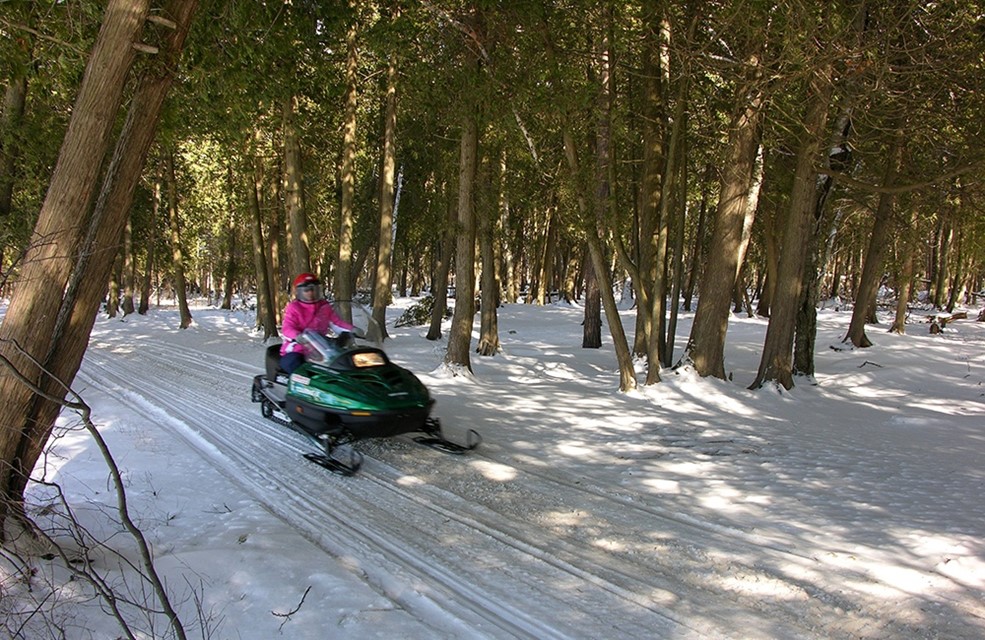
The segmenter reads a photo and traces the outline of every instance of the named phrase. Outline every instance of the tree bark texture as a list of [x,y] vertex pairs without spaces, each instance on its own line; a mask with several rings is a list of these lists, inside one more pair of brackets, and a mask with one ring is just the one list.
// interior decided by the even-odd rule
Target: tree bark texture
[[808,109],[804,122],[804,140],[798,152],[789,212],[786,220],[773,303],[757,377],[750,388],[759,388],[768,381],[773,381],[788,389],[793,388],[793,347],[797,316],[800,306],[807,249],[815,226],[814,214],[817,202],[816,183],[816,169],[827,123],[832,90],[831,81],[831,69],[825,66],[818,69],[813,78],[807,95]]
[[500,345],[498,331],[499,280],[497,276],[493,218],[492,213],[484,205],[476,208],[476,217],[478,225],[478,237],[480,250],[481,270],[480,288],[481,294],[480,319],[480,334],[476,352],[481,356],[493,356],[499,351]]
[[432,283],[432,295],[434,303],[432,310],[429,329],[426,338],[433,341],[442,338],[442,326],[447,305],[447,292],[450,268],[452,263],[452,254],[455,250],[456,240],[456,232],[457,210],[449,196],[448,200],[446,224],[441,235],[441,242],[438,261],[435,267],[435,273]]
[[187,284],[183,250],[181,246],[181,240],[178,197],[173,152],[169,152],[166,156],[167,187],[168,193],[167,203],[171,250],[172,254],[172,267],[174,275],[174,287],[179,309],[180,321],[180,328],[185,329],[192,325],[192,318],[187,300]]
[[272,293],[266,250],[266,245],[263,234],[263,219],[258,190],[262,188],[262,178],[258,166],[261,160],[254,158],[252,163],[254,168],[247,186],[247,195],[251,216],[251,236],[254,253],[254,267],[257,280],[257,328],[262,327],[264,332],[264,340],[278,335],[276,300]]
[[478,124],[473,113],[464,118],[460,147],[458,201],[457,210],[458,233],[456,246],[455,275],[456,301],[444,361],[446,365],[466,368],[471,374],[470,353],[471,335],[474,322],[475,258],[475,240],[476,236],[473,194],[476,176],[478,147]]
[[[17,135],[23,119],[27,93],[28,81],[25,74],[10,79],[5,91],[3,109],[0,113],[0,230],[4,230],[9,221],[13,200],[14,180],[20,143]],[[4,247],[0,244],[0,267],[2,263]]]
[[[112,262],[105,257],[117,252],[133,199],[133,194],[155,134],[161,107],[172,80],[198,0],[172,0],[164,10],[177,26],[161,38],[164,44],[158,58],[147,66],[135,93],[84,240],[75,243],[79,258],[73,262],[71,252],[56,261],[72,269],[63,283],[66,293],[51,329],[40,333],[37,322],[32,322],[29,330],[48,342],[47,352],[41,361],[52,377],[41,378],[41,388],[55,396],[63,396],[64,388],[55,379],[71,384],[83,357],[98,306],[104,292]],[[36,400],[29,411],[1,414],[21,416],[24,420],[18,454],[14,460],[4,455],[3,459],[11,464],[11,475],[3,478],[8,496],[20,499],[33,465],[40,455],[60,407],[51,402]],[[101,32],[89,64],[105,65],[104,69],[121,64],[121,58],[132,57],[130,43],[136,41],[147,10],[147,3],[132,0],[128,2],[110,2]],[[98,86],[97,90],[111,102],[87,105],[83,99],[90,78],[88,69],[72,121],[100,114],[110,121],[87,132],[94,135],[99,128],[104,133],[76,141],[85,147],[101,146],[100,158],[104,154],[127,72],[121,69],[112,83]],[[71,154],[73,127],[71,123],[57,165],[67,162],[66,169],[81,174],[92,172],[88,184],[91,192],[100,162],[92,158],[89,165]],[[127,25],[116,44],[99,53],[104,33],[114,17]],[[56,186],[66,188],[55,178],[60,170],[56,167],[46,204],[51,199],[67,198]],[[72,213],[65,199],[58,201],[63,216]],[[87,199],[76,194],[75,207],[87,207]],[[77,215],[68,219],[75,224],[88,216]],[[49,296],[53,287],[41,287],[41,295]],[[44,206],[37,229],[44,229]],[[0,389],[0,399],[7,400],[6,389]],[[29,281],[35,290],[40,283]],[[2,329],[9,330],[6,320]],[[83,228],[75,227],[76,235]],[[114,102],[115,108],[106,110]],[[18,325],[10,325],[16,332]]]
[[708,261],[699,286],[699,300],[684,358],[692,364],[699,375],[725,379],[724,348],[732,295],[739,263],[744,225],[748,211],[747,204],[759,141],[759,133],[764,98],[762,92],[758,54],[747,59],[748,74],[746,81],[739,84],[735,93],[736,109],[731,122],[729,140],[729,153],[721,179],[720,194],[708,254]]
[[353,299],[352,265],[353,261],[353,231],[355,188],[355,163],[357,148],[358,53],[357,42],[358,28],[355,18],[346,34],[347,54],[345,72],[346,91],[345,102],[343,143],[341,169],[340,223],[338,257],[334,286],[335,298],[340,307],[344,320],[351,321],[351,303]]
[[373,338],[381,341],[387,337],[385,313],[391,298],[392,253],[394,226],[394,201],[396,190],[396,133],[397,119],[396,60],[392,58],[388,65],[385,104],[384,138],[383,143],[377,254],[372,305],[373,328],[380,333]]
[[[234,289],[237,266],[236,260],[238,227],[235,207],[230,206],[227,212],[226,237],[226,263],[223,281],[223,293],[220,308],[228,310],[232,308],[232,298]],[[232,168],[227,165],[227,193],[231,203],[234,190],[233,181],[234,183]]]
[[303,178],[300,143],[295,122],[296,96],[292,96],[285,100],[283,111],[284,141],[284,158],[283,179],[284,197],[287,225],[287,241],[289,249],[288,262],[291,280],[299,274],[311,271],[309,244],[307,233],[307,219],[304,205]]
[[[895,194],[887,192],[880,194],[867,250],[862,268],[862,273],[857,290],[855,304],[847,333],[843,341],[850,342],[857,348],[865,348],[873,345],[865,332],[865,325],[869,311],[875,305],[879,287],[883,273],[883,265],[893,226],[892,219],[895,206]],[[902,133],[898,133],[894,146],[887,157],[883,183],[883,187],[892,187],[895,181],[902,155]]]

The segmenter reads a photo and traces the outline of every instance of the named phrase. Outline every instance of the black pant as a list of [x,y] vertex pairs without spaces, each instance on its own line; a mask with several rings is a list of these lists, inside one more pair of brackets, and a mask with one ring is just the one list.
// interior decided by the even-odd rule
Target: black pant
[[280,361],[280,366],[286,373],[290,374],[304,363],[304,354],[299,352],[290,352],[281,356]]

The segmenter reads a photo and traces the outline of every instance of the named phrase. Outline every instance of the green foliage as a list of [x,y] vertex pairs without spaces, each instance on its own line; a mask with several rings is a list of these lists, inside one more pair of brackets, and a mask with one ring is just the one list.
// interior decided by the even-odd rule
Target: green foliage
[[[435,301],[432,295],[426,295],[413,305],[404,311],[395,323],[395,327],[410,326],[422,326],[430,323],[434,307]],[[452,316],[452,310],[446,307],[443,317],[448,318]]]

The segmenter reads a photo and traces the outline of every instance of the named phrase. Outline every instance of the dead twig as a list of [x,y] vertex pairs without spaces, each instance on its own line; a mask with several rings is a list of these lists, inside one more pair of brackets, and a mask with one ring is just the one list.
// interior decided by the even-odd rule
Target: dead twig
[[284,619],[279,628],[280,631],[286,623],[290,620],[291,616],[299,611],[312,587],[309,585],[303,594],[297,606],[292,610],[287,613],[279,613],[275,611],[271,611],[272,615],[284,618]]

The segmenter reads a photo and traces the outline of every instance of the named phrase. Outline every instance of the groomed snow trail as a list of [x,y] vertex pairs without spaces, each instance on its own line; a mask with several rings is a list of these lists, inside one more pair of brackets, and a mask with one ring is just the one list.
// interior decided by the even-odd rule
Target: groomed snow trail
[[[555,442],[544,442],[545,430],[526,441],[516,415],[496,411],[496,391],[516,385],[515,380],[495,379],[460,392],[429,381],[452,438],[475,426],[486,442],[467,456],[445,455],[413,444],[407,437],[356,444],[366,459],[357,477],[341,478],[301,458],[312,446],[301,436],[260,416],[259,405],[249,402],[250,381],[260,368],[262,345],[255,348],[256,364],[184,346],[165,337],[142,337],[136,350],[130,336],[104,331],[91,346],[78,382],[110,393],[142,415],[149,428],[161,428],[184,440],[225,475],[325,552],[322,562],[341,562],[399,607],[446,637],[533,638],[824,638],[833,637],[908,638],[943,637],[938,629],[920,628],[907,609],[933,606],[900,591],[896,604],[868,595],[887,588],[861,568],[824,562],[783,524],[766,531],[725,523],[642,494],[629,485],[609,486],[595,473],[620,451],[614,447],[598,457],[587,443],[584,467],[555,465],[539,451],[580,445],[558,429]],[[661,446],[696,452],[699,457],[734,455],[739,464],[769,465],[770,444],[754,437],[717,437],[670,429],[660,438]],[[533,396],[551,397],[551,371],[528,382]],[[954,638],[975,638],[982,628],[959,621],[946,631]],[[983,612],[972,603],[956,602],[955,607],[973,619]],[[483,421],[481,425],[463,424],[452,417],[458,413]],[[648,453],[628,451],[621,458],[646,460]],[[902,616],[887,614],[902,603]]]

